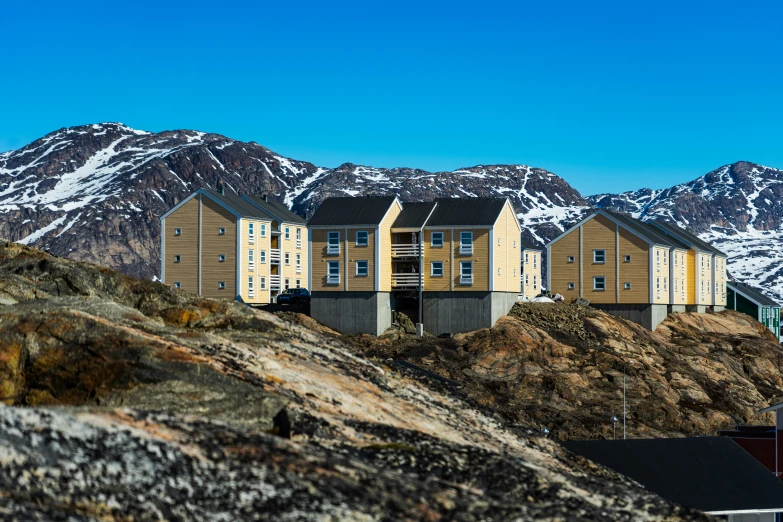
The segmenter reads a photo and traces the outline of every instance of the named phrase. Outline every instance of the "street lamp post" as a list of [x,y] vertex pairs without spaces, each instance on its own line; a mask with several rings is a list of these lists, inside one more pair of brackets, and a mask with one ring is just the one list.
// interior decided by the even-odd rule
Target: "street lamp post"
[[623,375],[623,439],[626,440],[626,370],[625,372],[626,365],[634,363],[633,359],[632,359],[625,362],[622,367]]
[[611,420],[613,427],[613,440],[617,439],[616,438],[616,425],[619,420],[616,415],[613,415],[610,420]]

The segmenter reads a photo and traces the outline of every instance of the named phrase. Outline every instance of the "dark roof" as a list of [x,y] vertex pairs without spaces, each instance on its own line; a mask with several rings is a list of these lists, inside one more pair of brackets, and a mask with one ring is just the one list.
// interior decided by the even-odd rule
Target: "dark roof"
[[413,203],[405,203],[401,212],[393,224],[391,228],[421,228],[429,216],[435,206],[435,202],[415,202]]
[[208,194],[217,201],[232,209],[241,216],[254,218],[269,219],[269,216],[236,194],[227,192],[224,194],[217,190],[211,189],[202,189],[202,191]]
[[679,242],[675,242],[670,238],[668,238],[658,230],[642,221],[634,218],[628,215],[603,209],[600,212],[604,212],[613,218],[643,237],[654,243],[672,247],[681,248],[685,247]]
[[677,237],[684,242],[701,250],[726,257],[726,254],[699,238],[694,234],[678,226],[658,220],[649,222],[653,225],[657,227],[665,233],[669,237],[673,235]]
[[380,223],[394,201],[394,195],[384,197],[330,197],[322,202],[308,223],[309,226],[341,226],[364,225],[375,225]]
[[727,281],[728,288],[732,290],[737,290],[748,297],[759,305],[766,306],[779,307],[780,305],[778,302],[762,293],[759,289],[741,282],[731,281]]
[[306,224],[306,220],[301,216],[297,215],[284,205],[271,199],[264,200],[264,197],[256,196],[244,196],[244,198],[250,200],[256,205],[267,211],[284,222]]
[[507,201],[503,198],[439,198],[434,201],[437,205],[426,225],[431,226],[493,226]]
[[540,247],[523,239],[520,239],[520,243],[522,251],[523,250],[533,250],[542,251],[544,250]]
[[669,501],[706,512],[720,512],[746,510],[783,509],[783,482],[758,461],[728,437],[693,437],[693,438],[575,441],[563,443],[569,450],[614,470],[638,482],[645,488]]

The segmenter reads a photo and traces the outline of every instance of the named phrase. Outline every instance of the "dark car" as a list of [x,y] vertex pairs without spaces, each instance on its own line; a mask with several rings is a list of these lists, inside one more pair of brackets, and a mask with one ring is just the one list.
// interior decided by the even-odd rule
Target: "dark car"
[[301,288],[291,288],[286,290],[277,296],[277,304],[305,304],[310,302],[310,295],[307,289]]

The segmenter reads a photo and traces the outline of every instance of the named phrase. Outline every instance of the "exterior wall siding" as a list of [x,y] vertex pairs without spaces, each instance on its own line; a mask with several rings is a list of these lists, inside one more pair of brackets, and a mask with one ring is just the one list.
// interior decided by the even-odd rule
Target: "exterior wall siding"
[[687,251],[679,250],[673,250],[670,262],[672,264],[673,294],[672,304],[683,305],[688,304],[688,293],[689,291],[687,273]]
[[[265,304],[270,302],[270,294],[269,290],[270,282],[269,277],[270,255],[271,221],[248,219],[242,218],[240,227],[241,257],[240,261],[241,273],[239,294],[245,302],[256,304]],[[254,224],[254,242],[250,244],[249,227],[250,222]],[[249,297],[249,279],[253,276],[254,297]],[[252,249],[253,253],[254,265],[250,270],[249,253]],[[261,223],[266,224],[266,237],[261,237]],[[260,262],[262,250],[265,252],[266,260],[265,264]],[[265,288],[261,289],[261,278],[264,278]]]
[[[344,273],[345,269],[344,265],[345,259],[344,255],[345,241],[345,229],[334,228],[336,229],[315,229],[311,231],[312,241],[312,260],[310,267],[312,274],[312,287],[311,291],[340,291],[345,289]],[[340,261],[341,276],[339,285],[327,285],[327,261]],[[340,251],[339,255],[327,255],[327,240],[329,231],[336,231],[340,232]]]
[[[454,241],[452,247],[454,259],[454,268],[453,273],[454,291],[489,291],[489,229],[466,229],[454,229]],[[464,231],[469,231],[473,232],[473,251],[472,255],[460,255],[460,233]],[[460,285],[460,261],[472,261],[473,285]],[[451,232],[444,230],[444,236]]]
[[[620,226],[618,237],[619,287],[618,301],[622,304],[650,303],[649,279],[650,275],[649,262],[649,253],[650,245],[644,240]],[[625,289],[625,283],[630,283],[631,289]],[[630,261],[625,261],[625,256],[630,256]]]
[[[616,289],[616,224],[610,220],[600,215],[582,224],[583,241],[582,241],[584,257],[582,267],[583,281],[582,296],[592,302],[599,303],[615,303],[617,298]],[[594,280],[595,276],[605,276],[605,290],[594,290]],[[594,250],[605,250],[605,263],[594,263]]]
[[[550,286],[549,290],[554,293],[560,293],[569,301],[579,297],[580,277],[579,268],[581,263],[579,245],[580,228],[576,228],[549,247],[549,261],[550,271],[549,276]],[[568,257],[573,257],[574,262],[568,262]],[[573,289],[568,288],[569,283],[573,283]],[[528,259],[532,261],[532,256]]]
[[715,295],[715,305],[720,306],[727,306],[726,273],[726,258],[719,256],[715,256],[715,281],[717,284]]
[[653,248],[653,298],[652,302],[656,304],[668,304],[670,299],[669,288],[669,284],[670,272],[668,263],[670,254],[670,249],[657,246]]
[[[521,273],[519,240],[521,231],[517,225],[511,205],[506,203],[493,230],[493,262],[492,277],[494,278],[493,291],[510,292],[519,293],[520,287]],[[536,281],[540,289],[540,273]]]
[[697,282],[696,270],[697,260],[697,256],[695,250],[689,250],[686,256],[686,273],[687,295],[687,300],[686,304],[691,305],[695,305],[698,303],[697,298],[697,290],[696,286]]
[[380,273],[379,289],[383,292],[390,292],[392,289],[391,285],[392,263],[392,254],[391,249],[392,239],[391,226],[402,211],[400,206],[395,200],[384,219],[379,225],[378,232],[380,243],[379,255],[380,255]]
[[712,296],[712,266],[711,262],[713,257],[711,254],[700,252],[698,256],[698,262],[697,269],[699,272],[699,287],[697,291],[698,304],[703,305],[713,305]]
[[[523,295],[529,299],[536,297],[541,291],[541,269],[542,255],[540,251],[530,250],[525,250],[521,252],[522,257],[520,262],[522,267],[520,278],[521,291]],[[562,292],[559,293],[567,295]]]
[[[444,236],[443,247],[431,247],[432,231],[424,229],[424,245],[423,249],[424,259],[424,291],[432,291],[437,292],[450,291],[450,262],[452,245],[451,244],[451,232],[447,230],[442,231]],[[431,277],[431,263],[434,261],[443,262],[443,277]]]
[[[236,257],[237,237],[236,230],[237,222],[234,215],[207,197],[202,197],[202,230],[201,275],[202,279],[201,294],[206,297],[235,299],[237,295],[236,282],[236,271],[237,261]],[[218,234],[219,228],[225,228],[225,235]],[[225,282],[225,288],[219,290],[219,282]],[[225,261],[219,261],[219,255],[225,255]]]
[[[375,287],[375,249],[376,233],[374,228],[362,227],[364,228],[354,228],[348,229],[348,240],[347,244],[348,252],[348,264],[346,272],[345,270],[349,291],[373,291]],[[356,276],[356,261],[363,260],[368,261],[368,276]],[[368,246],[356,246],[356,235],[359,230],[368,232]]]
[[[163,226],[165,231],[164,236],[164,283],[172,285],[176,282],[180,282],[182,290],[193,293],[198,293],[198,216],[199,206],[198,195],[188,201],[164,220]],[[175,255],[180,255],[182,260],[178,263],[174,263]],[[173,233],[176,228],[181,228],[181,235],[177,236]]]

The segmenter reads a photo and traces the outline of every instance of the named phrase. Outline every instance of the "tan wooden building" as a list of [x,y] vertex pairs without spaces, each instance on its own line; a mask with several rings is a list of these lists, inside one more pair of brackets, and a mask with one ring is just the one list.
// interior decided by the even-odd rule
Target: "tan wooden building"
[[207,189],[199,189],[161,216],[161,280],[165,283],[206,297],[238,299],[248,303],[259,304],[269,303],[279,293],[290,287],[305,287],[309,267],[309,259],[306,241],[306,221],[280,204],[264,197],[251,197]]
[[542,277],[543,249],[525,241],[521,240],[520,244],[522,249],[521,272],[521,294],[524,299],[530,300],[541,294],[543,282]]
[[604,210],[598,210],[547,244],[548,289],[565,296],[568,301],[577,298],[587,298],[593,306],[637,322],[653,330],[665,319],[667,313],[691,311],[703,312],[707,309],[722,310],[725,306],[726,255],[679,228],[656,222],[644,222],[623,214]]
[[519,295],[521,264],[520,227],[508,199],[478,198],[439,199],[432,202],[404,203],[393,197],[344,197],[325,199],[308,224],[312,265],[310,287],[312,291],[311,315],[320,322],[345,333],[370,333],[378,335],[391,326],[393,311],[403,312],[431,333],[458,332],[491,326],[499,316],[507,313]]

